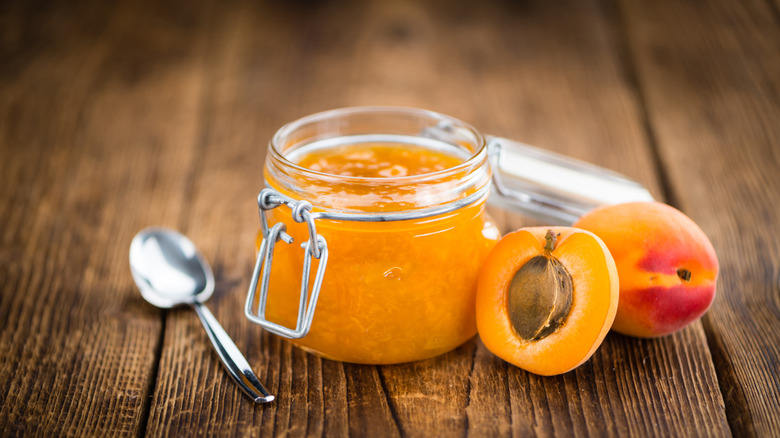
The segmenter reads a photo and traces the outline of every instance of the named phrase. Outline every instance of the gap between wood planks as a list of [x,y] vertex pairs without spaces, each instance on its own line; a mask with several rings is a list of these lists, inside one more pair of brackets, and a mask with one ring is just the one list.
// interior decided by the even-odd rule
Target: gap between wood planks
[[[190,211],[192,203],[196,195],[197,186],[195,182],[204,165],[204,152],[208,143],[208,136],[211,128],[214,75],[208,75],[204,81],[205,85],[199,100],[198,120],[200,121],[196,138],[194,160],[190,163],[190,167],[185,179],[184,192],[181,196],[183,205],[178,222],[178,230],[186,236],[189,227]],[[160,309],[159,315],[161,320],[160,330],[155,348],[148,392],[142,404],[141,417],[138,428],[139,436],[146,436],[148,432],[148,427],[155,395],[158,388],[164,341],[167,329],[167,321],[171,309]],[[202,50],[202,66],[208,65],[210,50]],[[201,14],[209,14],[208,8],[214,6],[212,2],[206,2],[207,6]],[[214,34],[213,26],[207,26],[206,33],[210,36]],[[211,69],[205,68],[202,70],[213,73]],[[207,41],[213,41],[213,38],[207,38]]]
[[145,436],[151,412],[151,408],[155,392],[156,392],[163,347],[166,328],[166,321],[168,313],[168,309],[160,309],[161,324],[154,352],[154,360],[152,365],[151,374],[145,396],[141,406],[141,410],[140,419],[138,427],[138,436]]
[[[602,0],[601,3],[607,17],[614,27],[619,38],[616,38],[616,52],[628,82],[633,89],[635,93],[646,141],[650,148],[659,184],[664,198],[662,201],[680,210],[679,199],[673,187],[662,156],[650,119],[645,92],[641,86],[638,77],[636,62],[628,45],[628,35],[625,16],[617,0]],[[710,356],[719,385],[718,389],[723,399],[727,400],[723,393],[724,388],[739,388],[732,374],[717,365],[729,364],[726,359],[716,360],[716,355],[723,356],[722,347],[715,345],[712,325],[707,323],[706,319],[702,317],[702,321]],[[735,418],[734,413],[729,407],[727,402],[725,413],[732,434],[744,429],[745,424],[738,422]],[[741,400],[741,405],[746,406],[743,394]]]
[[601,0],[601,4],[608,22],[614,27],[614,32],[619,37],[615,39],[616,53],[629,86],[633,89],[645,138],[650,150],[657,178],[663,197],[662,201],[679,209],[677,198],[673,189],[658,146],[658,142],[650,122],[645,94],[640,86],[634,59],[627,44],[627,38],[626,23],[622,12],[616,0]]
[[[736,223],[751,220],[764,227],[772,225],[774,215],[762,206],[778,198],[771,179],[777,168],[770,152],[776,143],[777,87],[777,39],[780,16],[777,1],[757,0],[743,2],[677,3],[666,6],[620,2],[617,7],[626,57],[633,76],[653,150],[658,158],[659,174],[669,203],[678,207],[686,206],[709,220],[701,224],[725,233],[713,236],[713,243],[728,251],[721,254],[721,273],[731,274],[719,280],[720,291],[731,285],[701,320],[710,356],[724,402],[726,418],[732,433],[753,435],[773,430],[777,425],[776,398],[766,393],[777,393],[777,373],[776,325],[777,317],[765,313],[761,319],[769,323],[762,330],[748,322],[760,316],[750,303],[770,299],[777,287],[773,279],[762,280],[751,273],[770,275],[777,267],[776,254],[755,227],[738,239],[732,233],[739,233]],[[716,197],[700,189],[699,196],[673,188],[696,187],[696,183],[721,189]],[[739,294],[742,279],[755,282],[757,289],[743,299],[729,293]],[[722,205],[737,207],[726,214],[734,223],[712,219]],[[758,359],[750,367],[741,366],[752,354]],[[669,117],[669,109],[681,110],[679,117]],[[693,167],[693,171],[683,168],[680,159]],[[711,162],[692,159],[710,155]],[[744,150],[734,151],[733,146],[742,146]],[[751,185],[753,190],[740,192]]]

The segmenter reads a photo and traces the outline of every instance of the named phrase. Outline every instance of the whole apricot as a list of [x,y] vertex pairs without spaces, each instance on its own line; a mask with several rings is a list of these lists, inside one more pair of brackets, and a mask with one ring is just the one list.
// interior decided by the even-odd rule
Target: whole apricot
[[590,358],[602,342],[612,324],[618,305],[618,276],[614,261],[603,242],[595,235],[587,231],[563,227],[524,228],[504,236],[486,258],[479,276],[476,305],[478,332],[484,344],[490,351],[510,363],[538,375],[554,375],[563,373],[575,368]]
[[584,215],[574,226],[591,231],[602,239],[615,259],[620,281],[620,299],[617,314],[612,328],[617,332],[636,337],[658,337],[673,333],[701,317],[709,308],[714,298],[719,267],[715,251],[709,239],[696,223],[680,211],[668,205],[656,202],[639,202],[600,207]]

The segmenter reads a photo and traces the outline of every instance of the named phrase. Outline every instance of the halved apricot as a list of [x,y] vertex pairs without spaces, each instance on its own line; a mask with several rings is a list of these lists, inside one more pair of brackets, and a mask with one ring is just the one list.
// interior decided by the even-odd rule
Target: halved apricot
[[607,248],[597,236],[585,230],[563,227],[535,227],[520,229],[503,237],[490,253],[484,263],[479,277],[476,306],[478,332],[485,346],[496,355],[521,368],[539,375],[556,375],[572,370],[590,358],[602,342],[613,322],[618,305],[619,291],[618,276],[614,261]]

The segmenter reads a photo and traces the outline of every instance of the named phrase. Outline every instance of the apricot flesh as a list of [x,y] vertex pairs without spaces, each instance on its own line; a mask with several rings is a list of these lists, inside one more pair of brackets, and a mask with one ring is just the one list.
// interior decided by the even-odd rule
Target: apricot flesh
[[[598,237],[587,231],[564,227],[532,227],[524,228],[504,236],[486,258],[479,276],[476,303],[477,327],[481,340],[490,351],[506,361],[530,372],[541,375],[555,375],[567,372],[587,361],[600,345],[612,325],[618,305],[618,277],[615,264],[606,246]],[[530,297],[512,298],[513,294],[524,293],[514,281],[518,275],[527,276],[520,271],[533,259],[539,260],[539,256],[556,260],[570,277],[570,285],[561,285],[557,293],[540,292],[539,284],[553,287],[549,280],[538,279],[521,281],[534,287],[523,286]],[[518,304],[513,307],[532,313],[543,313],[530,315],[527,322],[519,321],[511,312],[510,300],[533,300],[534,296],[541,297],[542,304]],[[528,323],[531,327],[540,319],[548,318],[541,328],[524,332],[522,326]],[[547,250],[549,230],[557,237],[553,250]],[[551,270],[545,268],[545,272],[559,272],[554,265]],[[566,288],[570,288],[570,300],[566,299]],[[558,278],[566,277],[553,273]]]
[[719,267],[715,251],[709,239],[697,224],[676,208],[657,202],[640,202],[601,207],[584,215],[574,226],[591,231],[602,239],[614,257],[620,279],[620,301],[613,328],[617,332],[631,336],[647,338],[665,336],[681,329],[702,316],[709,308],[714,298]]

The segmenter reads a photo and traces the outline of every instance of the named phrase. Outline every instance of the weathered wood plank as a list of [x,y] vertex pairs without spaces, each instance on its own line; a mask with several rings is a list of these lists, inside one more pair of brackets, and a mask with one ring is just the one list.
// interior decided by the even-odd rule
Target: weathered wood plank
[[291,45],[303,47],[294,8],[288,11],[284,6],[246,2],[224,3],[211,2],[200,7],[212,18],[205,30],[209,40],[199,67],[209,79],[203,91],[198,138],[199,158],[194,168],[187,198],[187,213],[181,227],[195,242],[214,266],[218,287],[208,305],[252,365],[259,378],[277,398],[272,404],[256,405],[244,397],[222,368],[195,314],[185,309],[170,312],[166,320],[167,328],[162,350],[159,378],[153,400],[147,431],[151,435],[246,434],[303,436],[309,434],[344,434],[348,432],[346,391],[355,385],[356,373],[345,374],[342,364],[322,360],[262,331],[244,317],[243,308],[254,259],[254,244],[259,225],[255,200],[262,183],[262,167],[267,141],[277,127],[302,114],[289,112],[297,107],[284,103],[299,91],[287,72],[293,71],[300,53],[289,50]]
[[[491,103],[480,112],[484,129],[533,144],[537,144],[623,172],[641,181],[661,199],[654,162],[642,119],[642,112],[632,88],[632,80],[621,59],[621,49],[615,27],[616,18],[610,9],[587,3],[551,4],[527,2],[516,6],[464,12],[474,29],[457,42],[483,56],[472,81],[481,85],[476,91]],[[696,325],[679,334],[663,340],[642,341],[611,334],[589,363],[572,373],[558,378],[539,378],[508,366],[506,383],[472,374],[472,394],[476,389],[489,400],[476,404],[473,395],[469,409],[469,427],[477,431],[498,429],[496,422],[507,421],[515,434],[651,434],[661,432],[672,434],[729,434],[714,372],[701,326]],[[510,402],[509,421],[495,418],[492,399],[506,393]],[[493,357],[478,353],[475,370],[492,366]],[[512,228],[529,223],[508,216],[507,225]],[[501,31],[479,33],[476,29],[505,29]],[[674,378],[675,385],[661,384]],[[699,385],[702,379],[710,384]]]
[[[197,86],[197,73],[166,62],[173,54],[186,58],[190,45],[166,39],[176,30],[145,33],[126,15],[127,4],[105,6],[99,3],[37,5],[29,11],[27,3],[4,4],[0,97],[0,219],[2,226],[0,260],[0,435],[132,435],[140,433],[152,383],[161,327],[160,313],[145,304],[132,284],[127,265],[127,249],[134,231],[151,222],[174,225],[181,212],[178,199],[186,181],[186,162],[192,158],[186,150],[161,147],[168,138],[186,138],[194,120],[192,92]],[[127,69],[130,64],[157,71],[148,81]],[[128,35],[151,42],[142,53]],[[171,162],[185,164],[172,169]]]
[[780,24],[772,2],[759,1],[738,2],[677,2],[663,6],[652,2],[622,2],[621,8],[633,60],[636,64],[639,81],[675,203],[701,225],[713,242],[721,264],[718,292],[714,305],[704,320],[707,334],[725,399],[729,423],[739,434],[764,436],[777,435],[780,425],[780,270],[780,154]]

